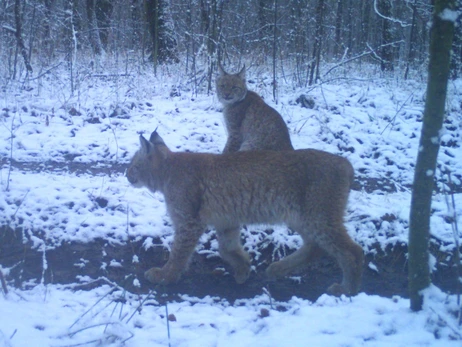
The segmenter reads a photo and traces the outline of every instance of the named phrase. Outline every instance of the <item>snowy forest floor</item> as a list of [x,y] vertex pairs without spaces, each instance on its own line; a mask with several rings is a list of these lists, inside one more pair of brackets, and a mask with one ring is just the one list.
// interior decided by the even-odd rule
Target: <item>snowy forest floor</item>
[[[159,251],[162,245],[160,240],[154,241],[160,248],[146,250],[144,246],[146,238],[129,240],[123,243],[108,242],[103,239],[96,239],[85,243],[80,241],[64,242],[49,249],[38,247],[34,243],[21,228],[12,229],[4,224],[0,229],[0,258],[2,267],[10,269],[8,278],[15,287],[26,289],[39,283],[50,284],[76,284],[82,278],[84,283],[77,284],[75,288],[86,290],[94,288],[108,282],[115,284],[135,294],[147,294],[153,286],[144,279],[143,272],[152,266],[162,266],[168,258],[168,250]],[[297,275],[273,282],[267,282],[264,269],[273,261],[273,248],[267,247],[259,258],[259,265],[245,284],[239,285],[223,266],[227,267],[220,258],[195,253],[190,266],[179,283],[160,288],[165,300],[181,300],[180,296],[185,293],[196,297],[216,296],[232,302],[237,299],[251,298],[261,294],[263,287],[276,301],[287,301],[293,296],[315,301],[335,279],[341,280],[341,272],[335,261],[326,255],[321,256]],[[361,291],[368,294],[389,297],[396,295],[407,297],[407,247],[404,243],[384,248],[379,247],[366,255]],[[69,173],[77,175],[84,172],[101,175],[123,174],[127,164],[114,164],[109,166],[101,164],[64,162],[51,162],[38,164],[34,162],[13,162],[12,166],[24,172],[37,171],[46,172],[50,175]],[[459,293],[461,289],[453,262],[453,252],[443,252],[438,247],[432,246],[432,254],[437,258],[436,267],[432,273],[432,282],[446,293]],[[355,181],[352,189],[370,192],[379,191],[388,192],[392,184],[385,179],[372,179],[361,182]],[[108,201],[102,198],[96,202],[103,208],[107,206]],[[133,278],[139,279],[140,283],[134,286]],[[113,266],[101,266],[112,262]],[[461,186],[455,186],[456,191],[460,190]],[[393,217],[385,214],[384,219]],[[131,261],[135,256],[138,262]],[[264,232],[273,232],[270,228]],[[374,267],[368,267],[373,262]]]
[[[407,271],[408,222],[415,161],[418,150],[425,96],[424,75],[405,81],[395,77],[382,75],[376,67],[341,72],[330,81],[303,88],[293,87],[289,81],[281,80],[277,104],[272,100],[271,79],[262,66],[249,68],[248,87],[264,97],[265,101],[280,112],[287,124],[295,148],[314,148],[347,157],[355,169],[355,178],[345,216],[346,227],[350,235],[363,249],[366,256],[360,294],[352,298],[335,298],[324,294],[327,287],[341,279],[341,271],[332,259],[322,256],[294,275],[268,284],[264,272],[268,264],[300,248],[302,238],[283,226],[249,225],[242,228],[242,241],[252,260],[252,270],[248,282],[238,285],[220,257],[214,230],[207,230],[199,241],[190,266],[178,283],[167,287],[154,287],[145,281],[142,273],[151,267],[163,265],[167,260],[174,233],[162,195],[132,188],[124,175],[131,157],[139,147],[139,133],[150,134],[155,128],[173,151],[220,153],[226,141],[221,106],[213,93],[195,92],[184,81],[184,71],[179,67],[161,67],[156,77],[150,70],[131,71],[122,75],[108,64],[107,70],[97,74],[83,70],[76,78],[72,92],[68,71],[60,68],[25,84],[4,83],[0,91],[0,267],[10,292],[2,303],[4,314],[0,316],[0,343],[6,346],[104,344],[119,340],[129,346],[166,346],[233,346],[238,342],[243,346],[305,346],[307,341],[315,345],[349,346],[370,345],[437,346],[459,345],[462,335],[458,318],[462,313],[457,297],[460,285],[454,264],[455,245],[462,240],[454,228],[462,222],[462,79],[450,83],[433,194],[430,244],[433,287],[426,293],[429,303],[421,313],[415,315],[409,310]],[[133,321],[122,315],[117,321],[103,309],[82,319],[98,303],[117,306],[122,300],[138,316]],[[179,319],[171,337],[167,337],[163,301]],[[271,300],[277,303],[267,320],[262,310],[271,308]],[[312,107],[298,101],[302,95],[313,100]],[[107,329],[109,321],[115,329]]]

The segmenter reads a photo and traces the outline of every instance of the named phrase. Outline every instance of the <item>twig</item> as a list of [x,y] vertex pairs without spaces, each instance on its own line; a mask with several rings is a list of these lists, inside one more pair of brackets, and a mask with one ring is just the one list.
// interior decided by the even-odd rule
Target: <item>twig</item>
[[[458,280],[457,281],[458,294],[457,299],[457,304],[460,305],[460,297],[461,293],[460,282],[460,278],[462,274],[461,265],[460,247],[459,238],[459,232],[458,228],[456,207],[455,203],[454,194],[451,190],[451,195],[452,219],[451,224],[456,248],[455,252],[456,274]],[[450,171],[448,171],[449,186],[452,186],[452,180]],[[449,208],[449,202],[447,201],[448,206]],[[459,320],[459,325],[461,322]],[[462,317],[458,318],[462,319]],[[462,307],[461,310],[462,313]]]
[[109,295],[113,293],[118,288],[114,287],[104,295],[93,305],[78,318],[69,328],[70,329],[78,322],[88,313],[99,303],[105,298]]
[[12,168],[13,154],[13,142],[14,136],[13,131],[15,115],[14,117],[13,115],[12,119],[10,131],[10,154],[9,167],[8,171],[7,180],[6,191],[9,191],[9,185]]
[[11,339],[16,335],[17,331],[17,329],[15,329],[9,339],[9,340],[13,340]]
[[168,343],[169,347],[171,347],[171,337],[170,332],[169,317],[167,301],[165,303],[166,318],[167,326],[168,339]]
[[87,345],[95,343],[98,343],[98,345],[102,345],[102,342],[104,342],[100,339],[97,339],[93,340],[85,342],[69,345],[65,345],[61,347],[75,347]]
[[121,340],[121,345],[124,345],[126,341],[127,341],[134,337],[134,333],[133,333],[129,331],[127,332],[132,336],[130,336],[124,340],[122,342]]
[[115,160],[117,163],[118,151],[119,148],[117,138],[114,130],[112,126],[110,126],[110,128],[113,134],[116,144],[116,153]]
[[0,280],[2,288],[3,291],[5,296],[8,294],[8,290],[5,279],[4,280],[4,276],[1,268],[0,270]]
[[30,188],[26,193],[21,201],[18,206],[15,212],[12,217],[13,221],[14,220],[17,213],[22,205],[30,190]]
[[136,313],[137,311],[138,313],[140,309],[153,293],[154,292],[153,288],[147,295],[144,300],[142,300],[140,304],[138,306],[134,311],[131,316],[127,319],[126,323],[130,323],[129,322],[133,317]]
[[445,323],[448,328],[453,331],[453,333],[457,335],[458,339],[461,340],[462,338],[461,332],[460,334],[457,329],[451,326],[447,320],[446,320],[438,313],[431,307],[429,307],[432,312],[436,314],[441,321]]
[[88,77],[92,77],[101,78],[116,77],[130,77],[131,75],[132,74],[127,74],[123,73],[125,74],[93,74]]
[[33,78],[29,78],[28,81],[33,81],[39,79],[50,72],[54,69],[60,66],[63,62],[59,62],[59,63],[52,67],[46,70],[37,76]]
[[268,295],[269,299],[270,307],[271,309],[275,309],[273,307],[272,297],[271,293],[269,289],[270,286],[268,282],[267,287],[268,288],[264,287],[263,288],[263,292]]
[[374,49],[368,45],[367,46],[369,50],[369,51],[364,52],[348,59],[340,61],[338,64],[330,68],[323,76],[327,75],[333,70],[350,62],[368,55],[374,55],[377,59],[382,60],[377,55],[375,52],[378,49],[392,45],[395,45],[400,43],[404,43],[404,41],[403,40],[399,40],[394,42],[381,45]]
[[405,106],[410,98],[414,95],[414,92],[408,96],[408,97],[397,111],[392,119],[383,130],[381,133],[381,135],[382,135],[390,124],[392,124],[392,127],[390,128],[393,128],[393,126],[398,115]]
[[107,322],[105,323],[100,323],[84,327],[68,334],[69,337],[72,337],[78,333],[83,331],[86,330],[97,327],[108,325],[121,324],[118,322]]
[[381,14],[377,7],[377,0],[374,0],[374,10],[377,15],[382,18],[398,24],[403,28],[411,26],[411,25],[397,19],[385,16],[386,15]]

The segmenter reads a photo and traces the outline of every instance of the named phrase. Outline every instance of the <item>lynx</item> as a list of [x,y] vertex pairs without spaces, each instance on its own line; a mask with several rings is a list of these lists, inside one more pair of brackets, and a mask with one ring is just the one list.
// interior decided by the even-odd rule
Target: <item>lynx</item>
[[175,283],[186,268],[200,237],[208,226],[216,228],[220,257],[232,267],[236,281],[243,284],[249,276],[250,260],[240,241],[240,224],[285,224],[301,235],[304,243],[302,247],[283,259],[272,264],[266,270],[269,279],[274,279],[287,275],[308,262],[314,250],[319,247],[335,258],[343,272],[343,282],[329,286],[328,292],[335,295],[353,295],[358,292],[362,276],[363,250],[348,235],[343,222],[343,216],[354,172],[348,159],[321,151],[309,149],[284,151],[247,151],[223,154],[172,152],[166,145],[155,130],[148,141],[140,135],[140,148],[133,157],[127,172],[127,179],[136,188],[146,187],[153,192],[159,191],[164,195],[167,209],[176,230],[168,261],[162,268],[153,267],[145,272],[146,279],[153,283]]
[[228,135],[227,142],[222,153],[252,150],[293,150],[288,129],[280,114],[274,109],[265,103],[261,97],[253,91],[249,91],[246,86],[245,67],[237,74],[227,74],[220,65],[219,68],[219,74],[216,80],[216,88],[218,99],[224,105],[223,113]]

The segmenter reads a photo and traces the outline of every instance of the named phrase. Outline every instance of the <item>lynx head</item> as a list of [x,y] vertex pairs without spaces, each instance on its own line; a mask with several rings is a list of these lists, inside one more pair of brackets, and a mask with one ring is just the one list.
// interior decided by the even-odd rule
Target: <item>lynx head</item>
[[149,142],[140,134],[140,149],[135,154],[132,159],[126,174],[128,181],[136,188],[146,187],[152,191],[157,191],[159,188],[159,173],[162,166],[162,162],[166,157],[170,151],[162,139],[155,130],[151,135]]
[[247,92],[245,70],[245,65],[239,73],[235,74],[229,74],[224,71],[220,64],[218,66],[219,74],[216,80],[216,85],[217,95],[220,102],[225,105],[232,104],[240,101],[244,99]]

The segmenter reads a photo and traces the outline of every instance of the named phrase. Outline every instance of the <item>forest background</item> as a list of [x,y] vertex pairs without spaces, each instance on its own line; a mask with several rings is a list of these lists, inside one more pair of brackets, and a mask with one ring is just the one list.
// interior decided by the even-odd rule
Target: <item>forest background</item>
[[[1,0],[0,8],[0,85],[5,86],[9,81],[38,79],[65,64],[70,75],[71,89],[75,91],[82,76],[101,73],[110,65],[118,65],[117,74],[130,74],[150,63],[156,72],[159,65],[173,63],[182,65],[184,74],[178,84],[197,91],[204,90],[209,94],[213,88],[213,77],[218,61],[225,66],[238,67],[245,63],[250,67],[267,68],[273,75],[273,98],[277,102],[277,82],[282,78],[296,88],[328,80],[332,71],[341,66],[347,72],[353,67],[361,69],[361,64],[375,64],[384,73],[393,72],[396,77],[405,79],[426,73],[428,59],[429,31],[433,0],[288,0],[239,0],[235,1],[217,0],[75,0],[71,1],[53,0]],[[459,25],[454,38],[451,71],[451,78],[457,78],[461,73],[462,47],[462,34]]]

